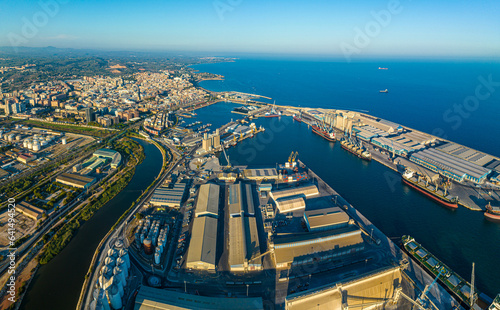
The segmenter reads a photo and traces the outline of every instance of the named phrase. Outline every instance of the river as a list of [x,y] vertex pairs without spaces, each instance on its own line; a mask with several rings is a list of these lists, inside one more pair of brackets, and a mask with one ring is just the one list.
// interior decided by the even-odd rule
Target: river
[[102,239],[117,220],[141,194],[153,181],[161,170],[162,164],[162,154],[154,145],[141,140],[136,140],[143,146],[146,156],[142,163],[136,168],[136,172],[129,184],[116,196],[96,212],[92,218],[81,226],[76,235],[61,253],[37,271],[24,299],[20,309],[31,310],[49,309],[54,310],[62,310],[75,309],[77,304],[83,283],[95,250]]

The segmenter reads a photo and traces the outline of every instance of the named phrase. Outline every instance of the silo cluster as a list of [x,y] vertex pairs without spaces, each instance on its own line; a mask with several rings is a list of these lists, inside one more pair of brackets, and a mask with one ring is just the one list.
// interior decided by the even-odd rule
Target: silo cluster
[[136,230],[135,237],[136,244],[140,249],[141,245],[144,249],[145,253],[149,255],[154,253],[154,260],[156,264],[159,264],[161,255],[163,252],[166,244],[166,240],[169,230],[168,224],[162,225],[160,220],[153,220],[149,217],[144,220],[141,220]]
[[90,309],[121,309],[123,305],[122,300],[127,282],[130,266],[130,258],[127,249],[122,247],[123,243],[116,242],[114,246],[109,249],[103,265],[99,273],[97,287],[93,295],[94,300],[91,304]]

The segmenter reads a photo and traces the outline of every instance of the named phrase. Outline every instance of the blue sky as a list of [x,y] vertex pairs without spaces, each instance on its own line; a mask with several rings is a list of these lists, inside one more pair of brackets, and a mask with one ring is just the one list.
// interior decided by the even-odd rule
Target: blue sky
[[358,1],[340,0],[283,1],[261,0],[220,0],[160,1],[153,0],[135,1],[121,0],[93,1],[64,0],[16,1],[0,0],[0,46],[14,45],[39,47],[48,46],[113,50],[153,50],[206,52],[216,54],[247,53],[329,55],[334,56],[347,54],[354,57],[371,56],[437,56],[468,57],[472,56],[489,57],[500,55],[500,0],[441,1],[417,0]]

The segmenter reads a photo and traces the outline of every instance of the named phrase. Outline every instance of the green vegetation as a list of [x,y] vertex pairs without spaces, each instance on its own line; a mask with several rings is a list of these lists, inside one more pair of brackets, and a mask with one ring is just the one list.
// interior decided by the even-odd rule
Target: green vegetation
[[68,124],[57,124],[32,120],[23,120],[22,123],[36,127],[45,128],[58,131],[62,131],[86,135],[90,135],[98,137],[106,137],[111,134],[110,132],[99,128],[92,128],[79,126]]
[[109,184],[105,180],[101,181],[103,192],[99,197],[91,199],[89,204],[83,207],[78,214],[55,233],[54,237],[50,240],[42,254],[38,257],[41,264],[46,264],[54,257],[69,243],[81,224],[90,219],[97,210],[103,206],[125,188],[132,178],[134,174],[136,165],[142,162],[145,157],[143,147],[136,142],[128,138],[124,138],[120,140],[112,142],[113,148],[121,152],[128,161],[127,167],[119,169],[125,169],[122,174],[113,183]]

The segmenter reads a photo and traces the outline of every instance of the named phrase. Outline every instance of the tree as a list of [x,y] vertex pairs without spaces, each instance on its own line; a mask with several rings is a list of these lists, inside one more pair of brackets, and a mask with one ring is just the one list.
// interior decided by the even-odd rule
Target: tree
[[136,213],[135,216],[136,219],[139,220],[143,219],[144,217],[145,216],[141,213]]

